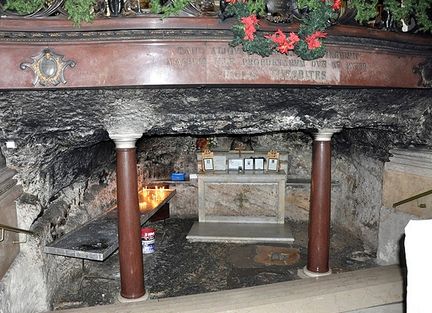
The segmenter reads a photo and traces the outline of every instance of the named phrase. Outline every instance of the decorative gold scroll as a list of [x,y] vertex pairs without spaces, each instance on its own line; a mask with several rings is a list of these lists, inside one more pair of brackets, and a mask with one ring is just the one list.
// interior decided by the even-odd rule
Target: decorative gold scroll
[[66,81],[64,77],[64,72],[65,68],[69,66],[72,68],[76,65],[76,62],[71,60],[65,61],[63,59],[64,55],[59,55],[50,49],[44,49],[40,54],[36,56],[30,58],[34,61],[31,63],[21,63],[19,67],[23,70],[29,68],[34,71],[35,76],[33,81],[33,85],[36,86],[38,83],[43,86],[56,86],[60,83],[66,84]]

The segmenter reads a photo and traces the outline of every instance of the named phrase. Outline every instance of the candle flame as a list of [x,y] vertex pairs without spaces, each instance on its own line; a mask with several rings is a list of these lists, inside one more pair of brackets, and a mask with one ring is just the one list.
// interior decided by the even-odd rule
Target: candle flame
[[170,190],[165,188],[164,186],[156,186],[153,188],[149,188],[145,185],[138,194],[139,202],[139,206],[140,212],[144,212],[153,210],[154,209],[170,194]]

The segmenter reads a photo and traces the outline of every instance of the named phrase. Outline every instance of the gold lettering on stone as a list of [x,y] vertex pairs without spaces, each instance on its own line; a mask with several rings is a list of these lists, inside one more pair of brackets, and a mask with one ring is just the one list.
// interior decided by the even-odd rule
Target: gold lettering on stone
[[177,47],[174,51],[173,56],[168,58],[167,61],[168,65],[175,68],[185,68],[197,66],[206,66],[207,62],[206,55],[206,47],[190,47],[186,46],[184,47]]
[[228,70],[227,70],[225,70],[224,73],[224,78],[228,80],[248,80],[248,81],[257,79],[258,77],[258,73],[251,71]]
[[356,62],[352,62],[354,63],[348,62],[350,63],[346,63],[346,69],[350,72],[363,72],[367,70],[367,65],[366,63]]
[[358,52],[348,51],[327,51],[326,54],[325,58],[331,59],[346,60],[358,60],[360,55]]
[[225,47],[215,47],[211,48],[211,54],[215,55],[224,56],[224,57],[232,55],[240,55],[244,53],[241,48],[236,48],[224,46]]
[[324,58],[307,61],[300,58],[291,51],[288,55],[274,54],[269,57],[263,57],[256,55],[248,55],[239,47],[219,46],[219,44],[210,44],[201,47],[189,46],[174,47],[165,58],[166,64],[177,71],[203,71],[210,82],[224,81],[258,81],[302,83],[335,84],[340,83],[341,71],[346,71],[351,73],[365,71],[367,70],[367,63],[361,63],[361,54],[353,51],[328,51]]
[[168,60],[168,64],[173,67],[180,68],[188,67],[193,66],[205,66],[207,62],[205,57],[201,58],[185,57],[187,58],[169,58]]

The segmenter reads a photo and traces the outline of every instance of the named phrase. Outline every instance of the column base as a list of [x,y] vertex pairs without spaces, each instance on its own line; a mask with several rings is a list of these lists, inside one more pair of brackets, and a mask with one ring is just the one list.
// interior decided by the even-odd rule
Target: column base
[[301,278],[317,278],[330,275],[332,272],[330,268],[328,272],[321,273],[313,272],[308,270],[306,265],[303,269],[299,269],[298,272],[298,276]]
[[121,294],[118,294],[117,299],[120,303],[129,303],[140,302],[145,301],[149,299],[149,293],[147,290],[146,293],[142,296],[138,298],[131,299],[121,296]]

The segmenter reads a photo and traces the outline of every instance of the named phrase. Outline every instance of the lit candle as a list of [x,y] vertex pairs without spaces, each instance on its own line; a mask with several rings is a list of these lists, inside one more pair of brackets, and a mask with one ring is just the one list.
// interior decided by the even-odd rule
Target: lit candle
[[147,207],[147,202],[141,202],[140,201],[139,206],[140,211],[145,211]]

